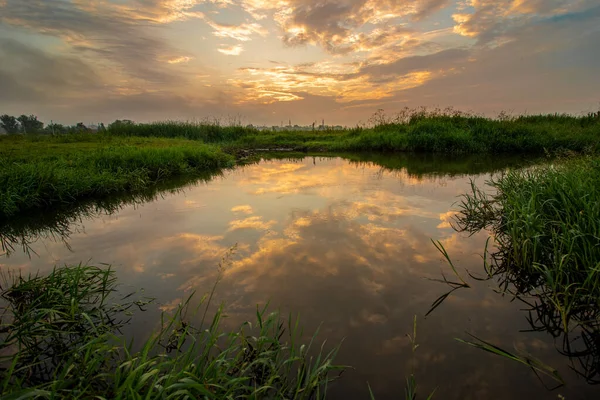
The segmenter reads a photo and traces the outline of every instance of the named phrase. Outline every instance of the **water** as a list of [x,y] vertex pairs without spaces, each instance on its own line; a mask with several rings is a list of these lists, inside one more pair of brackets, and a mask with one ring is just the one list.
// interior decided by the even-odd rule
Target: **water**
[[[143,339],[156,324],[159,311],[171,309],[192,290],[207,292],[216,278],[216,265],[229,248],[237,244],[237,250],[218,289],[215,300],[227,303],[228,325],[233,326],[253,317],[257,304],[271,303],[272,308],[299,313],[306,332],[312,332],[321,324],[320,338],[332,345],[344,340],[337,362],[352,366],[330,390],[331,399],[368,398],[367,381],[378,399],[403,399],[405,378],[413,367],[422,398],[437,387],[436,399],[556,399],[560,393],[568,399],[596,398],[598,391],[570,368],[570,359],[559,353],[563,343],[546,332],[522,332],[531,329],[523,303],[494,292],[495,283],[469,280],[473,287],[456,291],[429,316],[424,317],[434,300],[450,289],[445,284],[432,281],[445,273],[450,279],[454,276],[430,239],[441,241],[462,274],[483,275],[481,255],[488,235],[483,232],[470,237],[455,231],[450,224],[458,197],[469,190],[471,178],[479,184],[490,178],[493,171],[508,163],[497,159],[494,165],[480,160],[380,156],[376,162],[353,162],[340,158],[315,158],[270,160],[232,170],[207,182],[189,185],[176,192],[163,192],[151,201],[127,203],[111,214],[91,211],[61,218],[51,228],[33,220],[14,226],[16,231],[29,229],[28,241],[29,255],[16,245],[10,255],[0,258],[0,268],[47,271],[51,266],[83,262],[112,264],[125,288],[141,288],[158,302],[146,312],[137,315],[127,333]],[[555,382],[545,377],[540,381],[528,367],[458,342],[454,338],[470,339],[469,333],[512,352],[516,347],[558,369],[568,385],[549,391]],[[419,347],[413,355],[407,334],[412,332],[415,314]]]

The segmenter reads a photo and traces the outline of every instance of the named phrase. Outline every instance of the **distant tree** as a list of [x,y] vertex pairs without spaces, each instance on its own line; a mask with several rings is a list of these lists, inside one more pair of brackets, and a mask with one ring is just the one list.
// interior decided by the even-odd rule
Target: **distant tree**
[[106,128],[104,124],[104,123],[101,122],[98,126],[98,131],[99,133],[106,132]]
[[44,132],[50,134],[62,134],[67,132],[67,128],[64,125],[55,123],[50,123],[44,128]]
[[116,120],[112,123],[108,125],[108,130],[110,130],[114,128],[118,128],[123,126],[134,125],[136,124],[133,121],[129,120],[125,119],[127,120]]
[[19,125],[17,120],[14,116],[10,116],[5,114],[0,116],[0,126],[9,134],[15,134],[19,132]]
[[76,132],[87,132],[91,131],[84,123],[80,122],[76,124],[75,129]]
[[22,115],[17,119],[21,125],[21,129],[23,133],[36,133],[40,132],[43,128],[44,124],[38,120],[36,116],[32,115],[26,116],[28,115]]

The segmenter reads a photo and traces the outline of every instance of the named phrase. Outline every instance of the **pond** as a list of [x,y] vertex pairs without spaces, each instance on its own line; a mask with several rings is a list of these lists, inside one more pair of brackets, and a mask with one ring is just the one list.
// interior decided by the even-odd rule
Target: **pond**
[[[319,337],[329,348],[343,341],[337,363],[352,366],[330,389],[330,399],[368,398],[368,383],[379,400],[404,398],[405,377],[413,370],[423,399],[436,388],[436,399],[556,399],[560,394],[568,399],[592,398],[598,394],[597,387],[588,383],[599,352],[571,358],[564,352],[566,338],[532,327],[528,304],[497,292],[498,280],[479,281],[469,278],[470,288],[455,291],[427,317],[433,302],[450,289],[435,279],[454,278],[451,269],[431,240],[440,241],[463,277],[484,276],[482,256],[489,235],[483,232],[470,236],[453,230],[452,221],[460,195],[469,191],[472,180],[479,186],[506,167],[524,160],[453,159],[406,155],[392,157],[315,157],[268,159],[231,170],[205,180],[134,199],[84,207],[45,222],[34,218],[1,228],[8,253],[0,258],[1,270],[47,271],[54,265],[86,263],[112,265],[125,288],[144,288],[144,294],[157,300],[145,313],[138,313],[125,334],[142,339],[157,325],[159,312],[171,310],[192,292],[207,293],[217,278],[217,264],[235,245],[214,298],[226,304],[227,324],[233,326],[253,317],[257,305],[299,314],[306,333],[312,333],[320,326]],[[557,382],[521,364],[454,340],[474,340],[470,334],[509,351],[528,354],[557,369],[567,384],[556,389]],[[410,339],[416,315],[418,348],[413,352]],[[572,346],[582,345],[578,336]],[[25,247],[16,242],[25,239]]]

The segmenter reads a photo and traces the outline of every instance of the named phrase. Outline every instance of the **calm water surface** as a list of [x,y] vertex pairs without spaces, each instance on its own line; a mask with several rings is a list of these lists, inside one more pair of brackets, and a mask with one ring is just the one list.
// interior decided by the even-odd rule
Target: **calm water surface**
[[[228,324],[232,326],[253,318],[257,304],[269,303],[275,308],[299,313],[306,331],[311,332],[322,324],[320,337],[332,345],[344,340],[337,362],[353,366],[331,389],[331,399],[368,398],[367,381],[379,399],[403,399],[404,380],[413,364],[422,396],[437,388],[435,399],[556,399],[562,394],[568,399],[598,398],[598,388],[588,384],[569,367],[569,358],[559,353],[562,343],[544,332],[522,332],[530,329],[523,303],[495,293],[493,282],[475,282],[473,288],[457,291],[429,316],[423,317],[434,300],[449,288],[432,280],[451,273],[430,239],[441,241],[461,271],[483,274],[481,256],[488,235],[482,233],[469,237],[453,230],[450,224],[458,196],[469,190],[471,178],[481,185],[491,174],[460,174],[461,164],[454,168],[424,167],[420,161],[409,161],[406,168],[390,170],[373,163],[355,163],[339,158],[306,158],[297,160],[272,160],[231,170],[209,182],[187,186],[174,193],[164,193],[151,202],[125,206],[111,215],[100,213],[73,220],[66,228],[70,235],[32,235],[30,256],[16,249],[11,255],[0,257],[0,268],[47,271],[52,265],[84,262],[113,264],[122,283],[133,288],[145,288],[145,295],[157,298],[158,305],[135,317],[128,333],[143,338],[155,326],[160,310],[170,310],[193,289],[206,293],[215,279],[217,263],[232,245],[238,246],[218,290],[217,300],[227,303]],[[469,339],[468,332],[511,351],[518,348],[557,368],[567,381],[567,386],[552,391],[553,380],[540,380],[524,366],[457,342],[454,338]],[[417,318],[419,347],[413,357],[407,333],[411,333],[415,314]]]

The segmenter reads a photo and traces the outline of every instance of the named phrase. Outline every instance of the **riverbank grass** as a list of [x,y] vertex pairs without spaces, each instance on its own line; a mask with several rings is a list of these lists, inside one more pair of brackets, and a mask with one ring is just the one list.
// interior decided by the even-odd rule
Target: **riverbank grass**
[[121,124],[109,126],[110,135],[129,137],[179,137],[210,143],[218,143],[228,150],[289,149],[300,151],[346,152],[418,152],[464,154],[490,153],[521,154],[538,154],[568,150],[578,152],[593,152],[600,149],[600,115],[594,114],[583,116],[560,115],[556,114],[508,117],[504,114],[498,118],[489,118],[453,110],[435,110],[417,109],[405,111],[393,118],[378,114],[368,127],[359,127],[347,129],[332,129],[324,127],[313,130],[303,130],[281,127],[259,130],[251,126],[222,126],[217,123],[162,122],[147,124]]
[[41,209],[72,204],[87,198],[99,198],[113,194],[138,192],[169,178],[187,175],[192,176],[215,171],[234,165],[234,159],[217,147],[195,141],[155,138],[120,137],[104,135],[75,134],[56,136],[7,136],[0,138],[0,221],[31,209]]
[[489,183],[496,193],[490,195],[481,188],[473,187],[473,192],[463,197],[458,222],[461,228],[472,233],[484,228],[492,230],[498,251],[494,254],[495,264],[489,272],[504,275],[520,293],[534,292],[552,306],[560,322],[559,327],[568,333],[572,322],[586,326],[600,327],[600,159],[596,157],[583,157],[558,161],[553,164],[509,172]]
[[237,330],[225,331],[220,326],[225,313],[221,306],[213,316],[195,328],[196,316],[205,316],[210,304],[210,298],[196,307],[189,306],[191,298],[184,302],[170,315],[164,314],[156,331],[136,351],[119,332],[128,322],[127,313],[135,308],[148,306],[146,301],[118,293],[114,270],[81,265],[54,269],[48,276],[5,277],[0,294],[3,310],[0,328],[0,379],[3,399],[33,398],[166,399],[202,398],[206,399],[255,398],[323,399],[329,383],[338,376],[342,368],[332,364],[338,347],[328,352],[312,348],[316,334],[306,343],[302,343],[302,332],[296,319],[281,317],[279,313],[269,313],[264,309],[257,309],[256,320],[242,325]]

